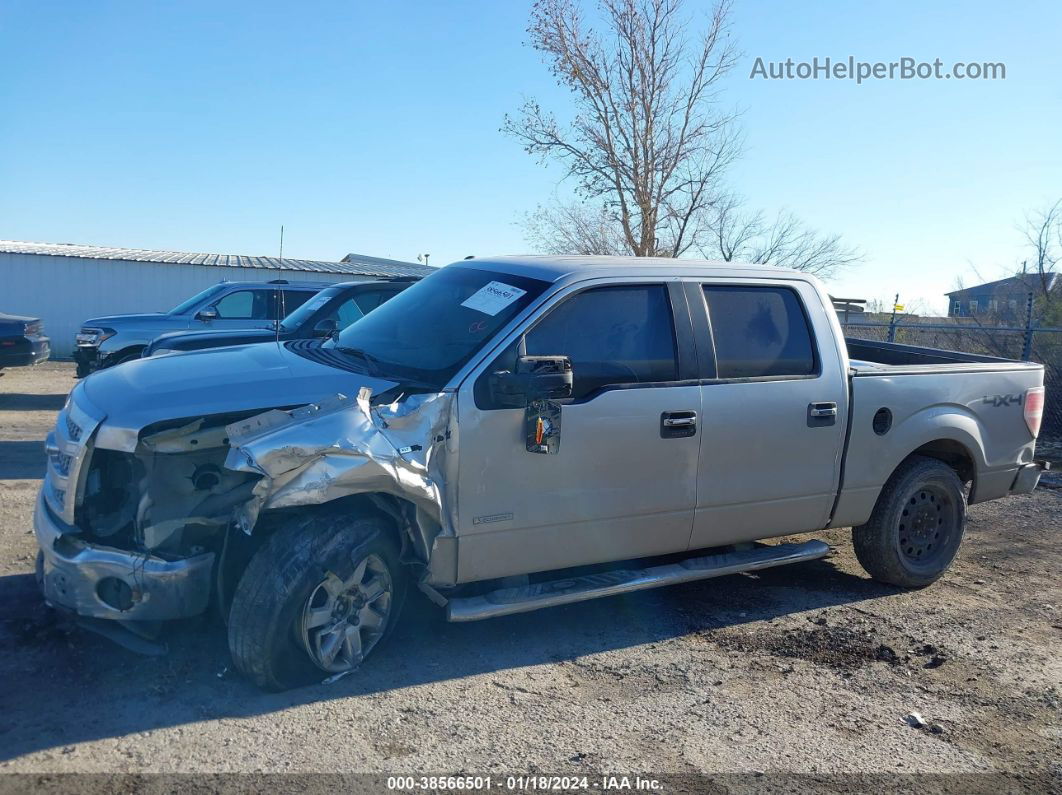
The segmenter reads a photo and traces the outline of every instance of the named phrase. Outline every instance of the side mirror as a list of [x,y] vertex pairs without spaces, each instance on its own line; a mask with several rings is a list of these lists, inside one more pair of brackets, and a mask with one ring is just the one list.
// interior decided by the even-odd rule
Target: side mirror
[[338,320],[334,318],[327,318],[319,321],[314,327],[312,332],[313,338],[330,338],[339,331],[339,327]]
[[539,399],[563,399],[571,396],[573,387],[573,373],[570,359],[566,356],[520,356],[517,360],[515,373],[507,370],[495,372],[491,376],[491,392],[494,402],[500,406],[519,408],[526,407],[529,402]]
[[217,319],[219,315],[216,308],[212,306],[200,310],[196,315],[196,319],[203,321],[209,321]]

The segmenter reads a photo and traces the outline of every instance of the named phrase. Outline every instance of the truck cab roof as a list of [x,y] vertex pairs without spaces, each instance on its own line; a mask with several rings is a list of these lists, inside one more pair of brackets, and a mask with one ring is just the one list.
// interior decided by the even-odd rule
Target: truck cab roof
[[584,255],[549,256],[545,255],[506,255],[469,259],[456,263],[468,267],[495,270],[553,283],[569,277],[587,278],[641,275],[702,276],[706,275],[737,276],[748,278],[792,278],[808,281],[815,281],[814,277],[798,271],[767,265],[759,265],[702,259]]

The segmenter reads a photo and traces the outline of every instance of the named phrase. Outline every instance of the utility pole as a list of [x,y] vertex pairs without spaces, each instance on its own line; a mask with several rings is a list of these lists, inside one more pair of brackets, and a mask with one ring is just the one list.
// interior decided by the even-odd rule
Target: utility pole
[[283,251],[284,231],[284,227],[285,226],[281,225],[280,230],[279,258],[282,263],[283,257]]
[[899,305],[899,292],[895,295],[888,333],[888,342],[893,343],[895,340],[896,315]]

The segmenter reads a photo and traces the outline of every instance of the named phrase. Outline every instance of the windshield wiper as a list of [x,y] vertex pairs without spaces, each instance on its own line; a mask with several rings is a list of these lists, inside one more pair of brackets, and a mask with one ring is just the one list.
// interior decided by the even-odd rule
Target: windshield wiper
[[369,375],[377,376],[379,372],[379,359],[363,350],[358,348],[342,346],[336,345],[335,349],[346,354],[361,358],[365,363]]

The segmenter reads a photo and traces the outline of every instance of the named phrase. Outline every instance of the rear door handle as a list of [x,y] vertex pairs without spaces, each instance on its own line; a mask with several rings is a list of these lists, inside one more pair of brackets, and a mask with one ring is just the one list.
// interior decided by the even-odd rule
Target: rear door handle
[[692,436],[696,433],[697,416],[695,411],[689,410],[663,412],[661,415],[660,434],[662,438],[682,438]]
[[813,402],[808,405],[807,416],[807,423],[808,427],[816,427],[833,426],[837,423],[838,409],[837,402]]

